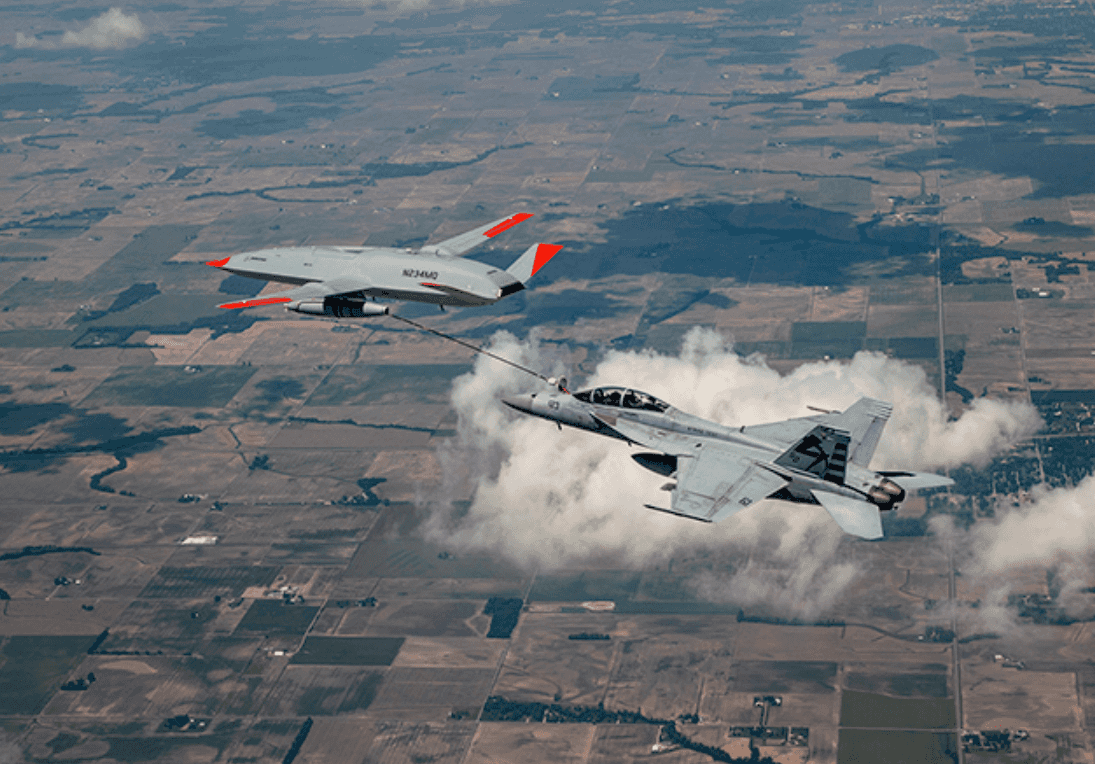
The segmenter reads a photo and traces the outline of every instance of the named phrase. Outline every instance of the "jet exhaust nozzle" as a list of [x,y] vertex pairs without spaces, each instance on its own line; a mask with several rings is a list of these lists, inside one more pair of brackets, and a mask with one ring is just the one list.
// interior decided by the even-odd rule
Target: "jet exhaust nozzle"
[[892,509],[906,497],[906,491],[891,480],[884,478],[878,485],[871,488],[868,492],[868,496],[872,502],[879,506],[883,510],[887,510]]
[[289,303],[285,306],[287,310],[303,314],[310,315],[353,318],[375,317],[389,314],[389,307],[368,301],[329,297],[322,300],[302,300]]
[[632,454],[632,458],[641,466],[648,470],[652,471],[663,476],[668,477],[677,471],[678,461],[676,456],[665,454],[643,452],[645,453]]

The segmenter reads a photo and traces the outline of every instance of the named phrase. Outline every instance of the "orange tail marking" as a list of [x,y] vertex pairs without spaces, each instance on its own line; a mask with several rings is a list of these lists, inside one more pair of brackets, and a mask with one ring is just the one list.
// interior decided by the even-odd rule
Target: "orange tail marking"
[[237,309],[262,306],[267,305],[291,302],[291,298],[285,297],[270,297],[268,298],[260,298],[225,304],[218,306],[223,309]]
[[483,235],[486,237],[491,238],[528,219],[534,216],[532,213],[516,213],[506,220],[486,231]]
[[563,249],[563,245],[558,245],[541,243],[537,245],[537,249],[532,268],[531,275],[534,275],[556,255],[559,251]]

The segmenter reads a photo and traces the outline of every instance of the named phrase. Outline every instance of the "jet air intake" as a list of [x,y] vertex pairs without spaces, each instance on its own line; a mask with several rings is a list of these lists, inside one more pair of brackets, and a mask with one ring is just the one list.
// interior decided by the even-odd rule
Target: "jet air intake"
[[663,476],[668,477],[677,471],[678,462],[677,457],[669,454],[653,453],[644,452],[644,453],[633,454],[632,457],[638,464],[647,469]]
[[286,310],[308,315],[354,318],[383,316],[389,314],[389,307],[378,304],[374,302],[338,297],[328,297],[321,300],[316,299],[295,301],[286,305]]

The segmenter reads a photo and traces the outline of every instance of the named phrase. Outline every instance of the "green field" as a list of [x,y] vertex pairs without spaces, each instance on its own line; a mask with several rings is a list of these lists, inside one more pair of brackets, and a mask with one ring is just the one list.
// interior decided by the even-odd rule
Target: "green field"
[[94,636],[14,636],[9,638],[0,650],[3,661],[0,671],[0,715],[34,715],[42,710],[59,686],[80,663],[95,640]]
[[953,700],[946,698],[895,698],[884,695],[850,690],[845,690],[842,697],[840,722],[842,726],[925,729],[955,728],[955,706]]
[[453,379],[471,370],[467,364],[409,364],[405,365],[361,365],[336,367],[323,381],[306,402],[305,406],[369,405],[376,404],[447,404]]
[[337,637],[311,636],[306,639],[303,646],[294,656],[291,663],[302,665],[386,666],[390,665],[397,655],[404,641],[403,637]]
[[838,665],[834,662],[818,661],[739,661],[734,668],[734,680],[733,687],[736,692],[826,694],[834,692]]
[[945,303],[966,302],[1009,302],[1015,299],[1014,289],[1010,283],[995,284],[947,285],[943,286],[943,297]]
[[237,627],[236,632],[255,632],[267,635],[303,635],[311,624],[320,608],[316,606],[293,605],[287,604],[280,599],[272,600],[255,600]]
[[957,761],[957,737],[952,733],[841,729],[839,735],[837,759],[838,764],[949,764]]
[[157,406],[222,408],[256,372],[255,368],[244,366],[158,366],[127,366],[118,368],[113,374],[97,386],[82,402],[87,406]]
[[0,348],[27,348],[50,347],[65,347],[71,344],[76,338],[76,333],[69,330],[37,329],[22,329],[16,330],[0,331]]
[[544,575],[537,578],[528,599],[534,601],[578,602],[594,600],[629,600],[634,598],[638,590],[642,574],[629,571],[588,571],[575,574]]
[[141,593],[142,598],[156,599],[167,598],[196,598],[229,593],[238,597],[250,586],[269,586],[281,568],[272,566],[248,565],[230,566],[162,567]]

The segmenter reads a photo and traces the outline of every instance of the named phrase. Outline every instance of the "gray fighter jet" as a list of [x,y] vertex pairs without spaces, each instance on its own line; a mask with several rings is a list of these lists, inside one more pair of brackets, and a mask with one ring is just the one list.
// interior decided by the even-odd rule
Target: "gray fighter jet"
[[503,270],[459,256],[533,216],[529,213],[517,213],[441,242],[418,250],[381,247],[310,246],[306,247],[280,247],[248,252],[206,263],[229,273],[293,285],[290,289],[218,306],[230,310],[284,303],[285,309],[304,314],[349,317],[382,316],[390,309],[368,298],[414,301],[461,307],[488,305],[521,289],[563,246],[537,242],[510,266]]
[[561,383],[555,391],[504,398],[504,403],[519,411],[656,450],[631,455],[644,468],[673,479],[662,488],[671,494],[671,508],[646,505],[650,509],[705,522],[718,522],[765,498],[822,505],[845,532],[868,540],[883,537],[880,511],[894,509],[911,490],[952,485],[953,480],[940,475],[907,471],[873,471],[868,466],[892,409],[887,403],[864,397],[845,412],[831,412],[774,423],[734,428],[723,426],[683,412],[650,395],[622,387],[604,387],[570,394]]

